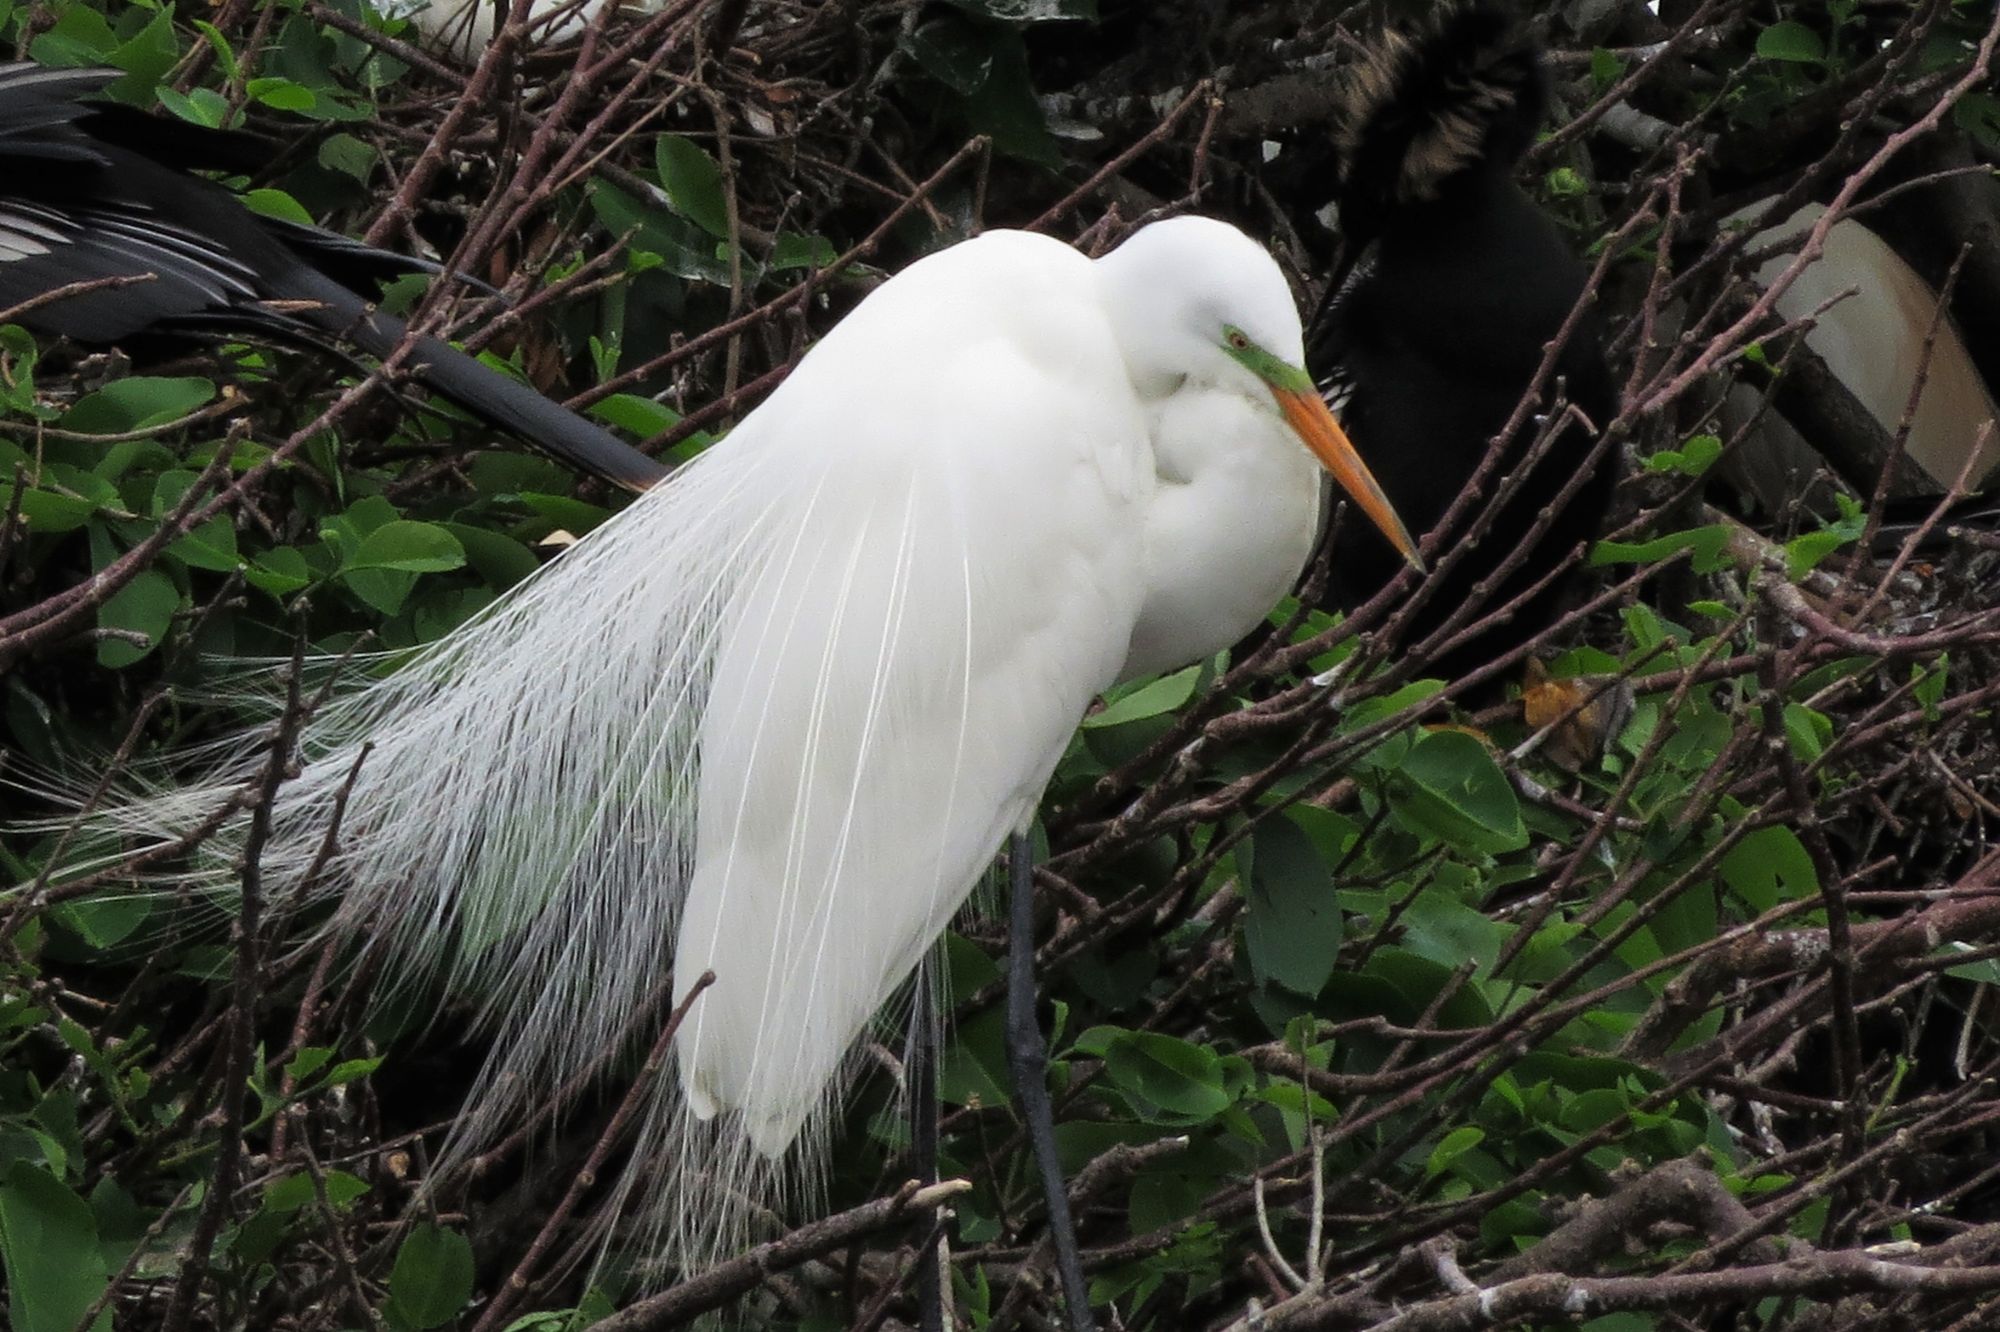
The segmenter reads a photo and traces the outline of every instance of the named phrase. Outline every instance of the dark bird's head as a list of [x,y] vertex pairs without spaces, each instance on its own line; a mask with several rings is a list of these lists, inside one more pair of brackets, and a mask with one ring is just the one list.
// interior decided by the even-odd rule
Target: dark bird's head
[[1460,181],[1489,170],[1508,172],[1532,141],[1546,110],[1547,96],[1538,50],[1509,9],[1485,0],[1446,3],[1421,24],[1387,32],[1373,42],[1352,74],[1334,137],[1342,227],[1355,232],[1399,209],[1444,200]]

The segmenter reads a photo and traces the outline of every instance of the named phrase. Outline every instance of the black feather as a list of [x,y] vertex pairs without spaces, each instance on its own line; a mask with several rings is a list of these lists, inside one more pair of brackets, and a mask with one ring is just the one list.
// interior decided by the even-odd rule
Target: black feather
[[[1351,87],[1336,185],[1344,252],[1308,334],[1308,364],[1317,382],[1343,387],[1340,421],[1413,534],[1434,528],[1469,481],[1534,378],[1545,351],[1583,294],[1587,278],[1556,225],[1513,182],[1510,172],[1544,112],[1545,97],[1538,57],[1506,12],[1491,4],[1451,5],[1414,31],[1384,36]],[[1494,515],[1477,555],[1462,559],[1433,591],[1410,630],[1413,642],[1437,629],[1528,535],[1539,513],[1586,463],[1597,436],[1574,426],[1560,433],[1510,503]],[[1598,466],[1519,571],[1495,589],[1485,605],[1495,609],[1533,584],[1600,528],[1616,469]],[[1401,568],[1401,559],[1364,523],[1345,523],[1334,539],[1327,605],[1349,609],[1372,596]],[[1600,428],[1617,412],[1617,391],[1601,355],[1597,320],[1587,311],[1555,364],[1567,398]],[[1561,607],[1568,580],[1562,577],[1528,603],[1507,624],[1426,664],[1424,673],[1454,676],[1501,655],[1548,627]],[[1509,441],[1495,484],[1534,441],[1532,415]]]
[[[121,75],[115,70],[48,70],[31,63],[0,65],[0,309],[36,331],[101,345],[141,335],[241,336],[261,333],[297,346],[339,341],[384,358],[405,340],[406,324],[375,309],[365,291],[384,277],[439,268],[317,229],[256,216],[227,190],[190,170],[239,170],[269,154],[251,137],[169,122],[123,107],[82,101]],[[642,491],[665,475],[666,469],[597,426],[435,338],[418,338],[405,364],[433,390],[580,471]],[[114,287],[45,299],[65,287],[104,279],[129,279]]]

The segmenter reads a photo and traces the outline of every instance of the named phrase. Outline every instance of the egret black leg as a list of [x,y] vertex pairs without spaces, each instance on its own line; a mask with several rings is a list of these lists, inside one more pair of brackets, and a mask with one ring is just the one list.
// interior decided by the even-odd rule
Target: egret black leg
[[[936,1065],[938,1026],[932,982],[928,975],[920,975],[916,988],[908,1076],[915,1174],[923,1185],[938,1182],[939,1112],[936,1079]],[[918,1297],[921,1332],[945,1332],[945,1293],[943,1237],[919,1254]]]
[[1009,844],[1011,907],[1007,1015],[1008,1050],[1015,1089],[1040,1174],[1048,1210],[1050,1230],[1066,1304],[1069,1332],[1096,1332],[1081,1267],[1078,1243],[1055,1143],[1052,1105],[1047,1091],[1045,1043],[1035,1013],[1032,848],[1027,836],[1015,833]]

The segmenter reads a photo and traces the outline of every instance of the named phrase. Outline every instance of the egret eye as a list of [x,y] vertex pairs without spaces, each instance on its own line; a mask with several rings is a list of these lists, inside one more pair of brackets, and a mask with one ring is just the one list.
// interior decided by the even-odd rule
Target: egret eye
[[1236,351],[1245,351],[1251,346],[1250,341],[1246,335],[1239,330],[1233,328],[1226,330],[1226,343],[1229,348]]

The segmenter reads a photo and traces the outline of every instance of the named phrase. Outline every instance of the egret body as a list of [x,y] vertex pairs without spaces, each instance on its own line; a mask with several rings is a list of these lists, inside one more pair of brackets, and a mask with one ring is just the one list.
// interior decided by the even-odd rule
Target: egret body
[[[778,526],[798,529],[760,559],[720,640],[701,736],[702,768],[693,875],[674,965],[683,986],[709,969],[718,977],[679,1039],[680,1065],[696,1115],[740,1109],[751,1142],[773,1154],[795,1137],[863,1025],[916,966],[1011,831],[1024,826],[1088,701],[1116,679],[1212,655],[1253,628],[1295,579],[1312,545],[1319,508],[1315,464],[1284,412],[1306,412],[1310,385],[1271,379],[1270,364],[1296,368],[1303,355],[1295,308],[1279,270],[1255,244],[1222,223],[1185,218],[1152,226],[1099,262],[1033,234],[992,233],[919,262],[848,316],[726,446],[781,456],[805,507]],[[1330,425],[1307,436],[1345,467]]]
[[[659,1079],[633,1160],[684,1163],[651,1199],[669,1260],[698,1266],[743,1238],[747,1195],[785,1179],[775,1160],[822,1122],[858,1035],[937,939],[1009,833],[1022,828],[1092,696],[1122,676],[1210,655],[1251,629],[1301,569],[1318,522],[1314,454],[1403,550],[1411,544],[1305,376],[1299,319],[1283,276],[1265,251],[1227,224],[1186,217],[1154,224],[1095,262],[1050,238],[997,231],[921,259],[863,300],[731,435],[471,621],[390,674],[318,711],[305,726],[303,774],[279,790],[263,872],[272,899],[340,891],[339,927],[391,956],[401,974],[437,972],[477,987],[497,1048],[465,1114],[461,1144],[505,1130],[539,1097],[596,1064],[672,966],[676,996],[713,971],[676,1041],[676,1075]],[[212,781],[121,806],[105,818],[117,830],[163,840],[186,833],[264,760],[249,738],[224,746]],[[335,874],[310,875],[342,788],[350,783]],[[241,842],[242,818],[203,848],[208,873],[222,872]]]

